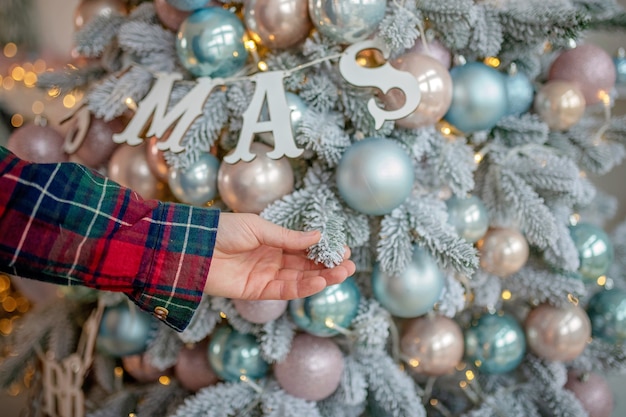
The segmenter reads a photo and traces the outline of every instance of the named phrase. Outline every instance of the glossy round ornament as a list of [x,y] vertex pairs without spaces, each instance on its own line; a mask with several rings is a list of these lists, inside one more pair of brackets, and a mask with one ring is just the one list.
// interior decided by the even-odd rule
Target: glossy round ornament
[[229,326],[223,326],[216,330],[213,334],[209,344],[208,353],[209,363],[216,374],[222,379],[226,381],[239,381],[241,376],[245,376],[252,379],[258,379],[264,377],[267,373],[269,369],[269,365],[261,356],[260,346],[254,335],[241,333]]
[[613,60],[615,66],[616,72],[616,84],[621,85],[626,84],[626,49],[622,48],[619,48],[617,53]]
[[154,0],[154,8],[157,16],[163,25],[167,28],[173,31],[177,32],[179,28],[182,23],[192,12],[178,9],[173,6],[166,0]]
[[614,259],[614,249],[611,240],[605,231],[601,228],[590,223],[580,222],[578,224],[570,226],[570,234],[578,252],[580,263],[578,271],[586,282],[593,282],[599,277],[607,273]]
[[298,334],[293,340],[290,352],[284,360],[275,364],[274,369],[274,375],[283,390],[292,395],[310,401],[320,401],[330,396],[339,386],[344,367],[344,360],[342,352],[336,344],[330,339],[318,337],[308,334]]
[[93,168],[99,168],[105,165],[119,145],[113,141],[113,134],[119,133],[124,130],[125,124],[121,118],[117,118],[107,122],[99,118],[91,116],[89,125],[84,139],[82,143],[75,153],[82,163]]
[[195,11],[181,24],[176,41],[176,48],[179,59],[183,66],[189,70],[192,74],[198,77],[225,77],[232,76],[244,67],[248,57],[248,53],[244,45],[245,28],[243,24],[235,14],[220,7],[209,7]]
[[116,148],[108,163],[108,167],[107,174],[110,179],[123,186],[131,189],[136,192],[144,199],[162,199],[165,194],[165,184],[162,183],[153,175],[146,158],[146,146],[144,141],[141,145],[131,146],[127,144],[122,144]]
[[480,265],[483,270],[503,278],[515,273],[523,267],[528,259],[529,255],[529,245],[525,238],[518,230],[506,228],[493,228],[488,230],[482,239],[478,241],[477,246],[480,258]]
[[259,324],[264,324],[277,319],[285,312],[288,306],[288,301],[284,300],[247,300],[233,299],[232,302],[236,310],[242,318],[252,323]]
[[405,318],[410,318],[420,316],[432,310],[435,304],[439,301],[444,287],[445,281],[443,274],[437,263],[425,249],[415,245],[411,261],[402,272],[393,274],[381,271],[379,264],[375,265],[372,274],[372,287],[375,298],[394,316]]
[[452,372],[457,364],[462,360],[464,352],[464,340],[462,331],[459,325],[451,319],[440,315],[427,315],[407,321],[404,325],[400,341],[400,349],[411,370],[417,373],[432,376],[440,376]]
[[235,212],[259,213],[271,203],[292,192],[294,187],[294,174],[289,160],[285,157],[278,159],[269,158],[266,154],[273,149],[263,143],[253,142],[249,150],[256,156],[251,162],[239,161],[234,164],[222,163],[219,168],[217,181],[219,194],[224,203]]
[[558,80],[572,83],[577,87],[584,97],[585,103],[589,105],[595,104],[607,99],[615,85],[616,79],[616,70],[612,58],[605,50],[598,46],[591,44],[583,44],[573,48],[562,52],[553,62],[550,67],[548,77],[549,80]]
[[613,414],[615,403],[611,387],[606,379],[602,376],[596,373],[583,373],[571,370],[568,374],[568,379],[564,388],[572,392],[581,404],[590,417],[611,417]]
[[339,334],[338,330],[328,325],[335,325],[347,329],[357,314],[361,296],[360,292],[353,278],[350,277],[341,283],[330,286],[316,294],[305,298],[289,301],[289,312],[296,325],[303,330],[311,334],[322,337],[330,337]]
[[176,198],[185,203],[199,206],[204,205],[214,199],[217,194],[217,177],[220,164],[217,158],[213,155],[209,153],[202,153],[196,161],[186,168],[170,168],[168,178],[168,184],[170,189]]
[[[415,77],[419,86],[421,97],[418,107],[409,115],[395,121],[396,125],[411,129],[434,124],[441,119],[448,110],[452,100],[452,80],[447,69],[436,59],[426,55],[410,52],[402,55],[390,62],[397,69],[409,73]],[[388,110],[396,110],[405,104],[405,94],[397,89],[392,89],[380,98]]]
[[179,10],[189,11],[193,11],[201,8],[205,6],[208,0],[166,0],[168,4],[175,8]]
[[80,29],[87,23],[98,17],[107,17],[115,13],[125,15],[127,12],[127,6],[125,1],[121,0],[81,0],[74,12],[74,25],[76,30]]
[[533,84],[526,74],[519,72],[514,72],[516,73],[506,75],[504,78],[507,97],[507,115],[519,115],[528,112],[533,105],[535,93]]
[[185,345],[180,349],[174,369],[174,375],[181,385],[186,389],[194,392],[204,387],[214,385],[220,381],[218,377],[210,366],[207,353],[208,345],[208,338],[202,341],[192,345]]
[[351,44],[365,39],[375,32],[379,24],[385,16],[386,0],[344,0],[340,1],[326,0],[309,0],[308,6],[310,17],[314,25],[321,34],[326,37],[337,43],[344,44]]
[[465,344],[465,359],[472,363],[482,372],[486,374],[500,374],[509,372],[516,368],[522,361],[526,352],[526,342],[523,329],[513,316],[506,313],[499,314],[484,314],[464,332]]
[[336,169],[336,182],[340,195],[347,205],[359,212],[370,215],[382,215],[387,214],[404,202],[411,192],[414,181],[414,172],[412,162],[406,151],[393,140],[375,137],[370,137],[354,143],[345,151]]
[[566,81],[554,80],[546,83],[540,88],[535,97],[533,105],[535,111],[546,124],[553,130],[559,131],[568,129],[576,124],[584,114],[586,105],[585,98],[575,84]]
[[153,136],[146,141],[146,159],[149,167],[152,173],[160,182],[168,182],[170,168],[164,156],[164,151],[160,150],[157,145],[160,141],[159,137]]
[[144,354],[138,354],[136,355],[126,356],[122,358],[122,363],[123,369],[137,381],[141,383],[146,383],[155,382],[163,375],[167,375],[169,371],[159,369],[150,363],[149,358]]
[[52,127],[48,126],[42,126],[30,123],[22,126],[14,130],[9,137],[6,147],[18,157],[27,161],[38,163],[48,163],[67,162],[68,156],[64,150],[64,137]]
[[123,302],[114,306],[105,307],[100,324],[98,334],[96,340],[96,347],[99,352],[115,357],[121,357],[138,354],[144,352],[155,335],[160,322],[150,314],[127,302]]
[[423,37],[417,38],[414,45],[406,51],[429,56],[435,59],[447,69],[450,68],[452,61],[452,55],[449,49],[448,49],[439,41],[436,38],[428,39],[428,31],[426,40]]
[[576,305],[569,305],[562,307],[557,307],[547,304],[542,304],[531,310],[524,323],[524,327],[529,350],[541,358],[551,361],[572,361],[584,351],[591,336],[591,323],[585,311]]
[[313,26],[309,16],[308,7],[308,0],[245,0],[244,5],[244,21],[254,40],[272,50],[288,48],[302,43],[307,37]]
[[[289,111],[290,111],[290,123],[293,135],[296,136],[304,114],[308,109],[307,104],[296,94],[290,92],[286,92],[285,95]],[[272,133],[259,133],[258,135],[263,138],[263,140],[272,145],[274,144]],[[260,120],[266,120],[270,118],[270,116],[265,105],[261,111]]]
[[592,332],[592,336],[608,343],[618,344],[626,342],[626,291],[621,289],[614,288],[609,290],[602,290],[592,296],[587,306],[587,313],[591,321]]
[[455,67],[450,70],[453,88],[452,100],[449,110],[443,118],[458,129],[466,134],[478,131],[491,129],[506,114],[508,99],[504,75],[495,69],[480,62],[474,62]]
[[453,196],[446,201],[448,213],[448,223],[453,225],[458,234],[468,242],[473,243],[481,239],[487,231],[489,226],[489,217],[487,209],[481,199],[476,196],[472,195],[464,198]]

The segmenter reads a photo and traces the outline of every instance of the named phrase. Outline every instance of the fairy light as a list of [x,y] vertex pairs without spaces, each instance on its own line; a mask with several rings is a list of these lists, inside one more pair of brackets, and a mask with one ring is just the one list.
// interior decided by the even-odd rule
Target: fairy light
[[502,290],[501,298],[504,300],[510,300],[512,297],[512,293],[508,290],[504,290],[503,292]]
[[61,92],[59,88],[54,87],[54,88],[49,89],[47,93],[49,97],[55,98],[59,96]]
[[245,49],[249,51],[253,51],[257,49],[257,46],[255,41],[251,39],[248,40],[244,42]]
[[134,111],[136,111],[138,107],[136,102],[135,101],[132,97],[127,97],[124,101],[125,105],[130,109]]
[[605,275],[601,275],[601,276],[597,278],[596,283],[597,281],[597,285],[601,286],[605,286],[607,282],[607,277]]
[[35,101],[34,101],[31,107],[32,112],[37,115],[39,115],[43,113],[45,109],[45,106],[43,102],[38,100],[37,100]]
[[169,386],[171,382],[171,380],[168,376],[164,375],[163,375],[159,377],[158,381],[161,385],[165,386]]
[[450,135],[452,132],[451,128],[447,126],[443,126],[441,129],[441,133],[445,135],[446,136]]
[[485,64],[494,68],[498,68],[500,66],[501,62],[499,58],[495,57],[488,57],[484,59],[484,62]]
[[480,164],[482,161],[484,157],[481,153],[475,153],[474,156],[474,161],[476,164]]
[[569,302],[577,306],[579,303],[579,299],[572,294],[570,292],[567,296]]
[[13,323],[10,319],[6,318],[2,318],[4,319],[0,319],[0,333],[4,335],[10,335],[13,329]]
[[463,380],[459,382],[459,386],[463,389],[467,388],[467,382]]
[[35,72],[30,71],[25,74],[23,81],[26,87],[31,88],[35,87],[35,86],[37,82],[38,78]]
[[11,77],[16,81],[21,81],[23,80],[26,73],[26,72],[23,67],[19,66],[17,66],[12,69],[11,73]]
[[20,114],[14,114],[11,118],[11,125],[16,128],[22,126],[24,122],[24,119],[22,115]]
[[408,361],[408,362],[411,367],[416,368],[420,365],[420,364],[419,360],[413,358]]
[[124,371],[122,367],[117,366],[117,367],[114,368],[114,373],[115,377],[119,378],[123,377]]
[[64,96],[63,101],[63,105],[64,107],[69,109],[75,106],[76,102],[76,97],[72,94],[68,94]]
[[3,52],[6,58],[12,58],[16,56],[18,51],[18,48],[16,44],[12,42],[10,42],[5,45],[3,49]]
[[437,399],[433,398],[431,398],[429,402],[431,406],[436,407],[439,403],[439,401]]
[[569,222],[571,226],[576,226],[580,220],[580,214],[576,213],[575,213],[569,216]]
[[482,365],[482,361],[478,359],[477,358],[474,362],[474,365],[478,368],[480,368]]
[[269,67],[265,61],[259,61],[257,65],[257,66],[259,70],[264,72],[268,70]]
[[223,312],[221,311],[219,314],[222,319],[227,319],[227,315]]
[[605,106],[609,106],[611,101],[611,98],[607,91],[603,90],[599,90],[597,94],[598,97],[603,104]]
[[11,90],[14,88],[15,84],[15,80],[11,77],[4,77],[3,82],[2,80],[2,85],[5,90]]

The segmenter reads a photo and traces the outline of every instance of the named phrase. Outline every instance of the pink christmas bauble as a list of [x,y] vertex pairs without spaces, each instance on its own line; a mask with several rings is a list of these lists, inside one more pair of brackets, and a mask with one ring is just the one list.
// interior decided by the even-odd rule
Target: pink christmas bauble
[[163,150],[158,149],[157,145],[160,140],[157,136],[153,136],[146,141],[146,159],[149,167],[153,175],[160,181],[164,183],[168,181],[170,168],[165,159]]
[[220,380],[210,366],[207,352],[208,348],[208,338],[198,343],[184,346],[180,351],[174,369],[174,375],[183,387],[191,391],[196,391],[204,387],[216,384]]
[[141,383],[156,382],[162,375],[166,375],[168,374],[167,370],[161,370],[151,364],[145,354],[139,354],[133,355],[121,357],[123,369],[137,381]]
[[573,83],[580,90],[584,97],[587,105],[595,104],[603,100],[611,91],[614,88],[617,76],[615,65],[612,58],[604,49],[592,44],[583,44],[571,49],[567,50],[561,53],[553,62],[549,70],[548,79],[566,81]]
[[452,61],[452,54],[443,44],[436,39],[426,40],[420,37],[418,38],[413,46],[406,51],[409,52],[427,55],[439,61],[446,69],[450,68]]
[[12,132],[7,143],[7,148],[21,159],[37,163],[51,163],[64,162],[68,161],[68,156],[64,150],[64,137],[52,127],[33,124],[26,124]]
[[342,353],[336,344],[331,339],[314,336],[310,334],[304,333],[296,336],[293,340],[291,350],[284,361],[274,364],[274,374],[281,388],[291,395],[311,401],[318,401],[328,397],[336,390],[339,385],[344,366],[344,361]]
[[171,30],[177,32],[181,24],[193,11],[186,11],[178,9],[169,4],[166,0],[154,0],[154,6],[157,16],[163,25],[167,28]]
[[75,154],[82,163],[93,168],[98,168],[106,163],[118,146],[113,140],[113,134],[123,131],[125,126],[122,118],[116,118],[109,122],[103,120],[92,116],[90,119],[90,124],[82,144],[75,153]]
[[529,246],[524,236],[518,231],[514,229],[502,228],[493,228],[488,230],[482,239],[477,242],[480,258],[480,264],[481,268],[490,273],[502,277],[506,277],[516,272],[524,266],[529,256]]
[[165,184],[158,181],[151,171],[146,158],[145,141],[137,146],[132,146],[125,144],[120,145],[115,151],[111,157],[108,164],[108,176],[114,181],[121,185],[131,189],[136,192],[144,199],[163,199],[166,192]]
[[313,26],[309,16],[308,0],[247,0],[244,4],[244,21],[254,40],[271,49],[279,49],[288,48],[303,42],[307,37]]
[[111,15],[112,13],[127,14],[127,8],[126,3],[122,0],[82,0],[75,10],[74,17],[74,23],[77,30],[82,28],[87,23],[99,16],[105,17]]
[[259,324],[263,324],[277,319],[284,313],[288,305],[288,301],[284,300],[247,300],[233,299],[232,302],[235,308],[241,317],[253,323]]
[[572,392],[579,401],[590,417],[611,417],[614,407],[614,402],[613,395],[611,388],[603,377],[595,373],[583,374],[579,372],[571,371],[568,374],[568,380],[564,387]]
[[540,89],[535,96],[533,107],[535,111],[546,124],[553,130],[557,131],[566,130],[575,125],[585,113],[586,101],[580,89],[572,82],[557,80],[547,81]]

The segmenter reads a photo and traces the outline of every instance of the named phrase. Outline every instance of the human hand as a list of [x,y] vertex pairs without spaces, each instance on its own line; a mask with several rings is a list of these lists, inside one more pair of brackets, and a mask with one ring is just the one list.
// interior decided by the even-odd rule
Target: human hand
[[205,287],[205,293],[212,295],[240,299],[282,299],[286,300],[306,297],[322,290],[327,286],[340,283],[355,272],[355,264],[349,260],[350,252],[347,248],[342,263],[332,268],[328,268],[307,258],[306,249],[320,241],[320,231],[304,232],[293,231],[274,224],[254,214],[236,213],[221,213],[213,255],[207,281]]

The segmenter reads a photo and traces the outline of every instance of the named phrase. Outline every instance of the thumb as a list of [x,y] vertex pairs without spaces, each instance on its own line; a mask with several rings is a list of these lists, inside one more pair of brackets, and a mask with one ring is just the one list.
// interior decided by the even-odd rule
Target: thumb
[[277,225],[261,218],[262,224],[260,228],[261,233],[259,237],[262,243],[275,247],[291,250],[303,250],[319,242],[321,238],[321,234],[318,230],[304,232],[291,230]]

